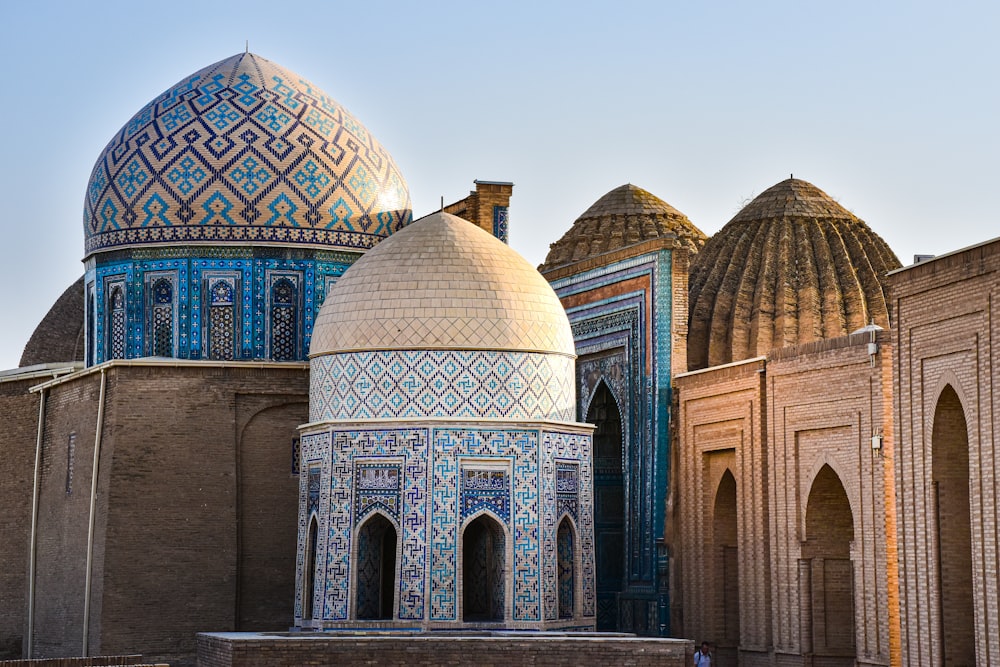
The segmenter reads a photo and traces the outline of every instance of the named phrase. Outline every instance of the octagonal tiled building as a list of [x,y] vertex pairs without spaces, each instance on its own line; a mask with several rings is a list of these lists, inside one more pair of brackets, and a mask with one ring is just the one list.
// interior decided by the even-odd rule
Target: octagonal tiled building
[[298,627],[323,628],[374,624],[429,629],[461,627],[593,629],[595,616],[591,427],[575,423],[574,344],[566,313],[545,279],[512,249],[475,225],[446,213],[437,213],[411,224],[366,254],[340,278],[317,319],[310,358],[310,424],[302,428],[296,616]]

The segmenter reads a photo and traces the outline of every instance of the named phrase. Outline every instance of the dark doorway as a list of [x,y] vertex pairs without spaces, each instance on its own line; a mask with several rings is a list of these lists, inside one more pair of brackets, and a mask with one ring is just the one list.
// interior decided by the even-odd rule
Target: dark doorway
[[391,620],[393,616],[395,596],[396,546],[397,538],[396,531],[391,522],[382,515],[375,513],[367,520],[358,532],[356,616],[360,620]]
[[954,389],[949,384],[942,392],[935,409],[932,438],[932,472],[934,499],[936,512],[937,580],[940,593],[940,635],[943,655],[940,663],[946,667],[976,664],[974,613],[969,477],[969,446],[967,425],[961,403]]
[[557,533],[558,589],[558,615],[560,619],[572,618],[575,614],[575,561],[573,528],[568,517],[564,517],[559,525]]
[[502,622],[504,618],[505,568],[505,540],[503,530],[499,523],[487,515],[481,515],[467,526],[463,533],[463,620],[467,622]]
[[307,557],[303,574],[302,597],[302,620],[311,620],[313,616],[314,582],[317,554],[318,523],[315,514],[310,521],[306,549]]
[[812,633],[810,638],[813,654],[824,659],[824,665],[854,665],[856,659],[854,589],[854,575],[850,552],[854,534],[853,516],[849,500],[841,480],[830,466],[824,464],[814,481],[807,501],[806,518],[806,540],[802,549],[802,556],[808,571],[803,585],[806,589]]
[[714,565],[713,588],[712,592],[715,612],[714,634],[718,639],[718,650],[735,649],[739,646],[740,634],[740,607],[739,592],[737,510],[737,486],[732,472],[727,469],[723,475],[716,493],[713,519]]
[[594,447],[594,486],[595,540],[598,602],[597,615],[597,630],[602,631],[615,631],[618,627],[618,608],[617,598],[624,585],[625,562],[623,468],[624,464],[622,418],[617,404],[606,384],[602,380],[595,391],[586,419],[597,427],[593,437]]

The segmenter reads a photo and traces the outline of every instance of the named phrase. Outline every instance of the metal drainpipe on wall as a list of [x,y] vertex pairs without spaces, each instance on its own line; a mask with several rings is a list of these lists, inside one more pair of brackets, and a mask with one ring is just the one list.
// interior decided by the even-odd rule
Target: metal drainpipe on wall
[[34,469],[29,562],[28,587],[28,606],[25,651],[25,659],[32,659],[33,647],[34,606],[35,598],[34,592],[37,546],[37,527],[40,492],[41,464],[47,390],[43,389],[38,393],[40,397]]
[[99,475],[99,464],[103,431],[103,422],[107,382],[106,369],[102,367],[94,450],[90,502],[86,562],[82,649],[81,655],[85,657],[89,656],[89,635],[94,537],[96,518],[96,505]]

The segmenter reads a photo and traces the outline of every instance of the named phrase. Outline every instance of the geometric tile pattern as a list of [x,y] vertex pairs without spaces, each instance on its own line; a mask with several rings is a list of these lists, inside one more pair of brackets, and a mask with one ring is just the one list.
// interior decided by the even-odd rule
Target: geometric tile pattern
[[103,151],[93,169],[85,197],[84,220],[87,252],[147,244],[203,242],[249,244],[260,242],[367,249],[411,221],[409,191],[391,156],[351,114],[307,80],[257,55],[242,52],[192,74],[151,101],[125,124]]
[[[292,256],[267,249],[245,249],[200,246],[179,252],[175,249],[149,249],[134,252],[131,259],[116,258],[112,255],[99,255],[96,262],[87,269],[85,280],[94,290],[93,312],[87,312],[88,329],[93,337],[87,358],[89,366],[107,360],[108,290],[111,284],[120,283],[125,286],[125,358],[139,358],[149,353],[153,346],[151,278],[168,275],[174,283],[174,309],[173,356],[182,359],[204,359],[211,358],[245,360],[273,358],[273,342],[270,333],[272,290],[274,283],[284,277],[301,281],[295,312],[295,345],[297,359],[304,360],[311,338],[316,313],[330,285],[345,271],[356,256],[345,253],[326,253],[305,249]],[[226,304],[219,304],[219,286],[229,288]],[[220,308],[224,308],[224,327],[218,326]]]
[[[551,281],[560,298],[579,297],[589,293],[601,296],[567,309],[579,356],[576,366],[578,398],[578,416],[583,422],[600,383],[607,384],[620,411],[625,486],[624,541],[621,558],[626,574],[625,589],[614,599],[602,598],[608,617],[622,620],[632,607],[632,595],[647,600],[653,591],[660,606],[669,606],[668,585],[661,573],[660,559],[664,557],[656,543],[663,530],[664,499],[668,496],[667,471],[670,450],[668,412],[671,400],[670,383],[673,300],[670,250],[664,250],[629,258]],[[633,630],[625,621],[615,627],[624,632]],[[622,586],[619,578],[616,582],[604,581],[602,585]],[[667,624],[660,625],[658,633],[667,633]],[[581,489],[590,488],[581,481]]]
[[459,476],[462,457],[510,459],[513,467],[513,495],[512,524],[506,528],[514,543],[514,562],[511,571],[515,573],[513,600],[513,617],[515,621],[541,621],[539,587],[540,570],[539,517],[537,485],[538,472],[538,432],[530,430],[487,430],[438,428],[433,433],[433,452],[432,519],[430,539],[433,546],[430,567],[430,620],[435,621],[459,621],[456,584],[458,573],[458,549],[460,529]]
[[461,518],[463,522],[469,517],[484,509],[492,512],[506,524],[510,519],[510,476],[507,470],[502,470],[489,468],[485,469],[474,467],[463,467],[461,479]]
[[563,355],[519,352],[437,350],[347,352],[312,358],[310,370],[310,421],[423,417],[491,418],[572,421],[575,414],[573,360]]
[[[541,492],[544,524],[546,528],[543,543],[545,557],[544,606],[546,619],[558,618],[558,592],[557,532],[559,521],[563,515],[559,509],[560,501],[566,502],[570,496],[568,480],[574,476],[577,484],[576,501],[578,513],[573,519],[581,555],[582,613],[583,617],[593,617],[596,612],[597,586],[595,563],[592,450],[592,439],[589,435],[544,431],[542,435],[543,471]],[[557,491],[560,485],[565,491]]]
[[[301,620],[303,573],[310,507],[318,502],[319,539],[313,603],[317,620],[336,622],[349,620],[352,592],[351,555],[356,548],[359,527],[378,509],[395,522],[401,542],[396,615],[403,622],[460,622],[458,602],[458,549],[465,524],[485,510],[503,524],[506,540],[513,541],[513,599],[509,606],[514,622],[539,622],[551,618],[556,611],[557,559],[545,549],[556,546],[556,469],[579,471],[579,516],[574,537],[579,541],[584,615],[593,618],[595,590],[593,560],[591,478],[589,434],[553,432],[542,429],[487,428],[458,423],[430,428],[391,426],[381,428],[340,430],[333,428],[303,434],[301,441],[302,467],[311,474],[300,476],[300,487],[295,614]],[[393,514],[389,498],[397,498],[398,513]],[[317,491],[317,466],[322,468]]]

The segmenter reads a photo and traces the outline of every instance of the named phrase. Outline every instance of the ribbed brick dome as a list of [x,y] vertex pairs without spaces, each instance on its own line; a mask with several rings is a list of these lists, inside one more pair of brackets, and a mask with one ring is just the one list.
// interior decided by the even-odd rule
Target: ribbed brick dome
[[612,190],[600,198],[578,218],[562,238],[552,244],[544,262],[538,269],[543,272],[625,248],[653,239],[672,238],[695,252],[706,237],[685,215],[658,197],[635,185],[627,184]]
[[882,281],[887,272],[901,266],[899,261],[887,244],[866,225],[816,186],[798,179],[787,179],[763,192],[710,239],[693,261],[689,283],[689,319],[688,362],[690,371],[758,356],[776,348],[846,335],[873,321],[883,327],[889,327],[889,313]]
[[38,364],[62,362],[83,361],[85,348],[84,339],[84,280],[82,276],[64,291],[37,326],[23,351],[19,366],[24,367]]

